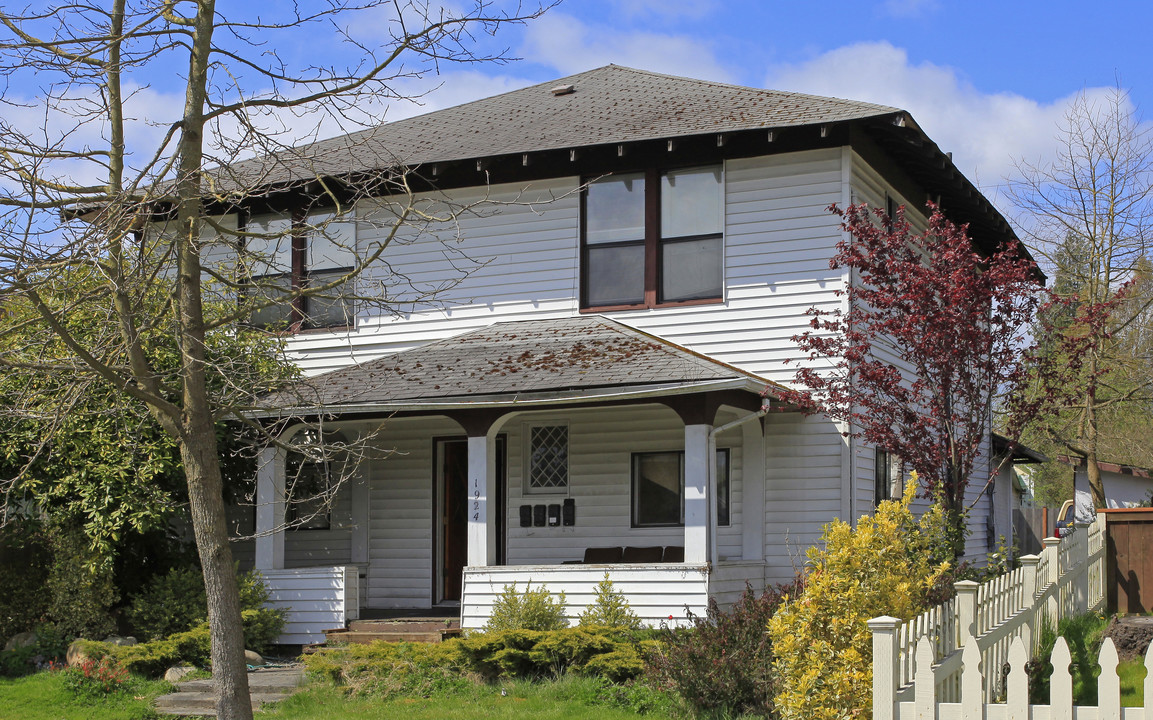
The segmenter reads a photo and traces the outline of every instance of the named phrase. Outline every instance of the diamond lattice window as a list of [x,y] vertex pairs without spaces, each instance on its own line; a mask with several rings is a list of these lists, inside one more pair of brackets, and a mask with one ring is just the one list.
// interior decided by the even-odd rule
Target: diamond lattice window
[[545,490],[564,489],[568,484],[568,426],[537,426],[530,429],[529,489]]

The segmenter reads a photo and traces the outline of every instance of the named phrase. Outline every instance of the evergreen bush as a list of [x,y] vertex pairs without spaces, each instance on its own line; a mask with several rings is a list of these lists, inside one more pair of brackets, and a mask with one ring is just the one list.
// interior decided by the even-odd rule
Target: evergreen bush
[[520,630],[549,631],[565,628],[569,624],[565,614],[565,596],[563,592],[555,599],[543,585],[534,590],[529,583],[523,592],[518,592],[515,582],[506,586],[494,602],[489,619],[485,626],[485,631]]

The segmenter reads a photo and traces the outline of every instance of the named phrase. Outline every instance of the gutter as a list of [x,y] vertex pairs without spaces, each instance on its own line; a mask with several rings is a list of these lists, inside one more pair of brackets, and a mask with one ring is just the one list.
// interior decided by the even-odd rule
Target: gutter
[[[390,414],[400,412],[425,412],[472,409],[528,408],[544,405],[577,405],[589,402],[642,399],[695,393],[704,391],[735,389],[761,394],[770,383],[749,377],[701,382],[686,385],[672,386],[667,385],[636,390],[616,391],[595,391],[573,395],[560,392],[538,394],[522,399],[520,395],[479,400],[351,404],[300,406],[246,412],[246,416],[255,419],[294,417],[309,414],[339,415],[346,413],[369,414]],[[738,421],[744,422],[767,413],[767,397],[762,410]],[[722,427],[727,430],[732,423]]]

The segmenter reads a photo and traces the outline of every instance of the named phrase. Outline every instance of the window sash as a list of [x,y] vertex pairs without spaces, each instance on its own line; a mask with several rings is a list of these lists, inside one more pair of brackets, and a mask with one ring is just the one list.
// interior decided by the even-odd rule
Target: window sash
[[582,194],[581,308],[652,307],[668,304],[723,300],[724,290],[724,258],[723,225],[724,197],[721,165],[662,171],[653,170],[592,180]]
[[[631,524],[632,528],[657,527],[684,527],[684,451],[679,451],[633,453],[632,457],[631,508]],[[717,508],[716,523],[717,527],[731,527],[731,494],[730,451],[726,448],[718,448],[715,455]],[[657,499],[658,507],[654,510],[649,504],[653,500],[643,497],[647,492],[662,490],[670,494],[675,483],[676,490],[676,518],[672,520],[674,503],[673,498],[667,494]],[[664,467],[652,466],[648,472],[664,472],[666,477],[649,479],[642,474],[642,467],[647,461],[662,462]],[[674,484],[667,474],[675,462],[678,474]]]
[[567,425],[531,425],[528,432],[529,437],[526,479],[526,490],[532,493],[566,492],[569,484],[569,429]]

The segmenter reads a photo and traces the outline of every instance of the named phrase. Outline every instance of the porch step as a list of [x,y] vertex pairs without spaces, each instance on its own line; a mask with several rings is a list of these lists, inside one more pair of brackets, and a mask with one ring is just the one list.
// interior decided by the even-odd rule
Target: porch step
[[[160,714],[180,716],[215,716],[216,699],[211,686],[211,679],[200,679],[177,684],[177,691],[157,698],[155,702],[156,711]],[[251,703],[254,711],[267,703],[277,702],[286,698],[298,689],[304,680],[302,668],[270,668],[253,671],[248,674]]]
[[438,643],[461,634],[460,620],[440,618],[409,618],[405,619],[371,620],[359,620],[351,622],[348,629],[340,629],[325,631],[326,643],[356,643],[365,644],[377,641],[400,642]]

